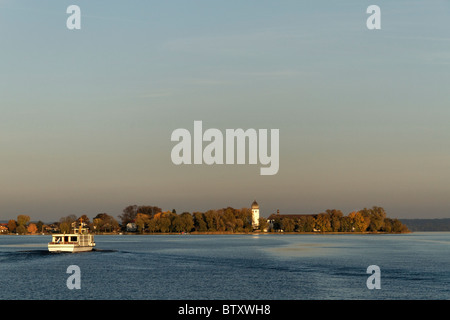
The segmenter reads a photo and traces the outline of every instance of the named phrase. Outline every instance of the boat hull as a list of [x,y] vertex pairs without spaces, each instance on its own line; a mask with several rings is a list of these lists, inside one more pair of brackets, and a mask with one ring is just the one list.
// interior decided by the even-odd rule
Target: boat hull
[[92,251],[94,247],[95,246],[82,246],[71,244],[48,244],[48,248],[49,252],[55,252],[53,253],[64,252],[74,253],[79,252],[85,252]]

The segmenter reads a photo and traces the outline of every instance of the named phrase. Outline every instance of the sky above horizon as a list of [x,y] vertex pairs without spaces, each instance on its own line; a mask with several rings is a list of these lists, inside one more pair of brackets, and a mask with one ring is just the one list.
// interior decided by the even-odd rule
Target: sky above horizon
[[[347,213],[366,207],[382,206],[392,218],[450,218],[450,96],[447,91],[450,80],[450,1],[301,1],[297,0],[163,1],[111,1],[0,0],[0,155],[0,220],[14,219],[20,214],[27,214],[34,220],[52,221],[72,214],[93,216],[104,211],[116,218],[127,205],[153,205],[180,213],[232,207],[250,207],[254,199],[260,204],[260,215],[267,217],[278,209],[285,214],[317,213],[334,208]],[[203,129],[280,129],[279,172],[272,176],[260,176],[259,165],[174,165],[171,160],[171,133],[178,128],[185,128],[192,132],[195,119],[203,121]],[[368,30],[366,8],[373,3],[381,7],[381,30]],[[68,30],[66,7],[77,4],[81,10],[81,30]]]

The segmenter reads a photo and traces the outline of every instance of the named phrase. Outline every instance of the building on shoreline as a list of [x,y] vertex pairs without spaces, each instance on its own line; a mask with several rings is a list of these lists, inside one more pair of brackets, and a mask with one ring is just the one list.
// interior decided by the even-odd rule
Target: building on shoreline
[[255,199],[251,206],[252,216],[252,226],[254,230],[258,229],[259,227],[259,216],[260,218],[259,210],[259,206]]
[[131,222],[127,224],[126,227],[126,231],[129,232],[136,232],[138,228],[137,227],[136,223],[135,222]]
[[1,223],[0,226],[0,233],[8,233],[9,231],[8,224],[6,223]]

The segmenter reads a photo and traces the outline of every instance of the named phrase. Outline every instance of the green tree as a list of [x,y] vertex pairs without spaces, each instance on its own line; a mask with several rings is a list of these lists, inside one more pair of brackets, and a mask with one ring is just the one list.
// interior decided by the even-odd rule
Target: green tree
[[360,211],[352,212],[348,215],[352,222],[352,225],[355,231],[361,232],[365,232],[367,229],[370,223],[370,217],[363,215]]
[[272,223],[272,227],[274,231],[277,231],[282,229],[283,228],[282,223],[281,215],[277,214],[276,215],[272,217],[273,222]]
[[27,215],[18,215],[17,220],[17,224],[20,226],[26,226],[29,221],[30,221],[30,217]]
[[233,208],[229,207],[224,210],[222,210],[223,212],[222,217],[221,217],[225,226],[227,231],[235,231],[236,227],[236,217],[235,217]]
[[143,233],[148,225],[150,220],[149,214],[137,213],[135,221],[136,225],[138,229],[138,232]]
[[284,232],[293,232],[295,228],[295,223],[293,219],[285,217],[281,219],[281,226]]
[[182,227],[184,232],[191,232],[194,227],[194,223],[193,218],[191,214],[187,212],[183,212],[179,217],[180,217],[182,223]]
[[297,219],[296,224],[296,231],[299,232],[313,232],[315,227],[315,220],[313,216],[307,215],[309,216],[302,216]]
[[260,217],[259,220],[259,229],[262,231],[268,230],[269,226],[269,223],[268,223],[266,218]]
[[22,235],[27,233],[27,229],[24,225],[20,225],[16,228],[16,232]]
[[155,215],[154,215],[153,219],[155,220],[156,224],[156,228],[155,228],[157,232],[167,233],[172,231],[175,232],[173,222],[177,216],[177,215],[169,211],[165,211],[167,212],[161,212]]
[[170,230],[171,225],[171,221],[169,217],[161,217],[157,222],[157,226],[160,232],[165,233],[169,232]]
[[116,231],[119,227],[119,223],[111,216],[106,213],[99,213],[93,218],[94,222],[95,230],[99,232],[111,232]]
[[149,232],[153,233],[158,231],[158,227],[157,220],[153,218],[151,218],[148,223],[148,224],[147,228]]
[[[243,223],[242,230],[238,230],[240,231],[249,232],[253,231],[252,220],[252,213],[250,208],[242,208],[239,210],[235,210],[236,219],[241,220],[242,220]],[[262,230],[261,227],[260,225],[260,230]],[[239,225],[238,228],[240,228]]]
[[178,216],[173,219],[171,224],[172,230],[172,231],[176,232],[180,232],[184,231],[182,220],[179,216]]
[[321,213],[316,216],[315,221],[316,224],[315,229],[320,231],[323,232],[327,232],[331,231],[331,224],[329,215],[325,213]]
[[216,227],[215,218],[216,214],[217,214],[215,210],[209,210],[204,213],[204,220],[207,226],[207,230],[210,231],[217,231]]
[[226,227],[221,215],[216,211],[215,212],[214,217],[214,221],[215,227],[217,231],[225,231],[226,229]]
[[177,232],[189,232],[193,229],[194,225],[193,219],[190,213],[185,212],[178,216],[176,214],[175,216],[172,220],[171,225],[172,231]]
[[244,230],[244,221],[241,219],[240,218],[236,218],[235,221],[235,232],[243,232]]
[[328,209],[327,211],[326,209],[326,215],[327,213],[330,223],[330,231],[335,232],[336,232],[340,231],[341,225],[341,220],[343,216],[343,214],[340,210],[332,209],[333,210]]
[[59,223],[59,227],[61,232],[64,233],[71,233],[72,231],[72,222],[73,224],[76,220],[77,222],[77,217],[74,215],[70,215],[65,217],[60,218]]
[[392,232],[393,228],[393,220],[389,218],[386,218],[384,221],[384,228],[383,228],[385,232],[390,233]]
[[194,228],[197,230],[195,231],[204,232],[208,230],[208,227],[204,219],[204,217],[203,213],[199,212],[194,212],[193,214],[194,224]]
[[390,232],[399,233],[405,233],[410,232],[406,225],[402,224],[400,220],[396,219],[392,219],[392,231]]
[[40,219],[36,224],[36,226],[39,232],[43,232],[43,228],[44,224]]
[[384,221],[386,217],[386,213],[384,209],[381,207],[374,206],[370,211],[370,221],[369,230],[375,232],[380,231],[383,229],[384,225]]
[[345,217],[342,217],[340,223],[340,227],[339,231],[344,232],[351,232],[353,227],[351,218],[347,216],[343,216]]

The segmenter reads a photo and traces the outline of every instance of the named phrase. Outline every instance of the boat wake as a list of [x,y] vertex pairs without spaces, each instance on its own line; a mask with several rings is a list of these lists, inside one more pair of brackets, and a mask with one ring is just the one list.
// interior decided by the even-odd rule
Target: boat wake
[[24,250],[6,251],[0,252],[0,263],[13,263],[21,261],[35,260],[44,259],[50,259],[58,257],[62,257],[62,254],[69,256],[74,255],[94,253],[100,254],[107,253],[115,253],[121,251],[115,250],[94,248],[92,251],[72,253],[70,252],[51,252],[46,249],[30,249]]
[[92,251],[93,252],[101,252],[105,253],[110,252],[118,252],[118,250],[104,249],[93,248]]
[[25,260],[31,260],[44,258],[49,256],[52,254],[47,250],[19,250],[21,251],[4,252],[0,252],[0,263],[12,263]]
[[47,250],[43,250],[45,249],[41,250],[21,250],[13,252],[9,252],[12,254],[16,254],[25,253],[31,255],[48,255],[52,253]]

